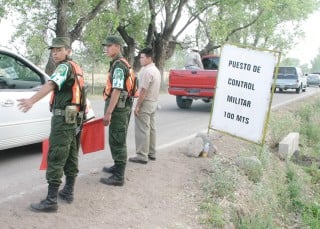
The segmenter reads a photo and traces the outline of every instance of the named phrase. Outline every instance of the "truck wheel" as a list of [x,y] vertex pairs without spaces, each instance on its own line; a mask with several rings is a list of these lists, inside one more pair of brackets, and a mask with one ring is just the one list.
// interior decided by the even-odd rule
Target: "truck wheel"
[[298,95],[301,91],[301,87],[303,86],[298,86],[300,87],[296,89],[296,92]]
[[211,99],[202,99],[202,101],[206,103],[210,103],[211,101]]
[[193,100],[191,99],[184,99],[180,96],[176,96],[176,101],[179,108],[183,109],[187,109],[191,107]]

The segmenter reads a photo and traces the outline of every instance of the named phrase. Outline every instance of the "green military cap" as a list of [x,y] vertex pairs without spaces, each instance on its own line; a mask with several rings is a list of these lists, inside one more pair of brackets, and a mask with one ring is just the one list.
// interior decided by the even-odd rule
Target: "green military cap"
[[122,45],[122,40],[119,36],[111,35],[112,36],[108,36],[105,40],[104,43],[101,44],[104,46],[106,46],[114,44]]
[[57,38],[53,38],[51,46],[49,46],[49,49],[56,48],[60,48],[64,47],[66,48],[70,48],[70,38],[68,37],[55,37]]

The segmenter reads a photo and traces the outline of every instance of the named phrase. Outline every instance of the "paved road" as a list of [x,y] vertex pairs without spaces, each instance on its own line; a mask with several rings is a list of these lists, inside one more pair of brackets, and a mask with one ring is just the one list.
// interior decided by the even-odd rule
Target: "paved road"
[[[18,198],[26,193],[32,192],[46,186],[45,176],[45,172],[38,170],[41,158],[41,144],[27,146],[3,151],[0,151],[0,204],[12,199]],[[163,93],[160,98],[160,108],[157,114],[158,141],[157,145],[159,150],[178,143],[200,132],[204,132],[208,129],[211,108],[211,104],[200,101],[195,101],[191,108],[187,110],[181,110],[176,106],[175,97]],[[90,174],[90,173],[100,171],[103,165],[112,163],[108,145],[105,146],[107,150],[85,155],[80,154],[79,158],[80,176]],[[275,108],[297,99],[302,99],[315,93],[320,92],[320,88],[308,88],[307,93],[296,94],[294,91],[286,93],[276,93],[273,99],[272,107]],[[128,152],[129,156],[134,155],[134,132],[133,130],[134,122],[132,118],[128,132]],[[103,103],[99,100],[92,100],[92,104],[96,113],[97,117],[102,117]]]

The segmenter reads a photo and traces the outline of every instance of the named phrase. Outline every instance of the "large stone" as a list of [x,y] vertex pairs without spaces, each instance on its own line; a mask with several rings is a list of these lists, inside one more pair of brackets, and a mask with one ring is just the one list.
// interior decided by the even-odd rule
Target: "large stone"
[[281,160],[290,160],[295,151],[298,151],[299,149],[299,133],[295,132],[291,132],[284,138],[280,141],[278,150],[278,154]]
[[187,156],[194,157],[198,157],[199,155],[202,151],[204,146],[204,142],[202,138],[197,136],[194,138],[192,138],[188,145],[187,152]]

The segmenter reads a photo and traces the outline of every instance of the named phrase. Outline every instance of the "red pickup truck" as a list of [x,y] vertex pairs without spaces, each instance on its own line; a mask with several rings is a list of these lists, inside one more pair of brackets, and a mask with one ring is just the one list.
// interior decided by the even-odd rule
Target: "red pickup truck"
[[179,108],[183,109],[187,109],[191,107],[193,100],[201,99],[205,102],[210,102],[213,98],[216,86],[217,73],[219,64],[219,56],[211,55],[207,55],[202,58],[204,69],[188,69],[178,70],[174,69],[169,71],[169,85],[168,90],[169,94],[176,96],[176,102]]

